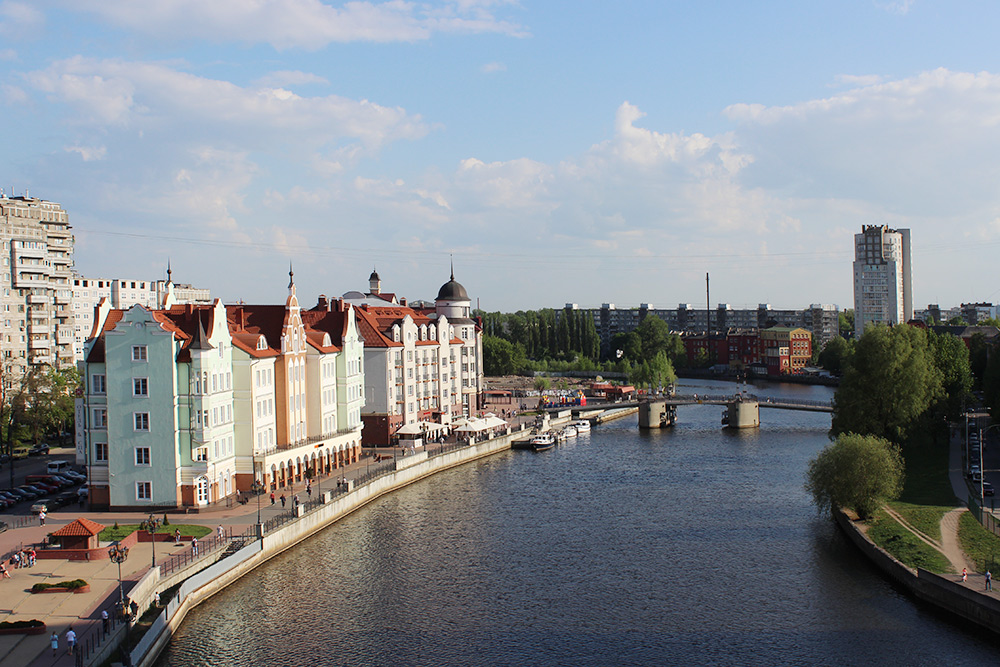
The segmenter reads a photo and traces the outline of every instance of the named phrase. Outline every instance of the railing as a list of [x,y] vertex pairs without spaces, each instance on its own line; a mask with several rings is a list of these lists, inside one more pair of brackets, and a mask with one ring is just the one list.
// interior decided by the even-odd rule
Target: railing
[[185,549],[182,553],[174,555],[159,565],[161,577],[184,568],[197,561],[205,558],[227,544],[229,540],[233,539],[232,529],[224,529],[222,535],[215,533],[197,542],[198,549],[196,554],[192,548]]
[[39,521],[37,515],[27,515],[29,516],[17,517],[7,524],[9,529],[15,529],[33,525]]

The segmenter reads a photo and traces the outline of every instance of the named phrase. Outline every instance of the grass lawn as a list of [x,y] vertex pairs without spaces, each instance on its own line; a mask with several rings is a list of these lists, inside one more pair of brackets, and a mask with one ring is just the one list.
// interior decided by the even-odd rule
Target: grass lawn
[[888,516],[883,512],[879,512],[875,519],[871,521],[868,533],[869,538],[900,561],[911,567],[916,568],[920,567],[932,572],[941,574],[951,571],[950,564],[943,554],[920,540],[895,520]]
[[975,565],[977,571],[984,572],[987,567],[991,568],[991,572],[996,571],[997,560],[1000,556],[1000,538],[980,525],[971,512],[962,513],[959,526],[959,539],[962,549]]
[[[171,524],[159,527],[156,532],[159,534],[172,534],[179,529],[182,535],[201,538],[212,532],[211,528],[199,525],[181,524]],[[139,529],[140,524],[119,524],[116,530],[115,526],[107,527],[99,533],[99,540],[104,541],[113,541],[123,539],[132,533]]]
[[940,541],[940,519],[949,511],[957,505],[947,472],[949,455],[947,443],[931,443],[931,437],[916,439],[904,448],[905,474],[904,489],[899,499],[889,504],[913,526],[930,537]]

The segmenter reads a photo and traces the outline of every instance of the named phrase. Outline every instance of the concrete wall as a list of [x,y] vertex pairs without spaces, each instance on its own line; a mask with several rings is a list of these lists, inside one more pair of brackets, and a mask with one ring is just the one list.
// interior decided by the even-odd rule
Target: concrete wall
[[[355,489],[266,535],[259,541],[254,541],[235,554],[186,579],[179,590],[132,653],[133,664],[139,667],[152,665],[190,609],[213,595],[272,557],[292,547],[308,537],[377,498],[439,472],[510,449],[513,435],[504,435],[434,457],[413,456],[413,463],[402,469],[389,473]],[[165,578],[155,589],[163,590],[176,582]],[[148,594],[151,600],[152,588]]]
[[842,512],[836,512],[835,517],[837,522],[851,541],[881,570],[919,599],[974,623],[993,632],[1000,633],[1000,600],[981,594],[943,576],[921,569],[915,570],[906,566],[869,540]]

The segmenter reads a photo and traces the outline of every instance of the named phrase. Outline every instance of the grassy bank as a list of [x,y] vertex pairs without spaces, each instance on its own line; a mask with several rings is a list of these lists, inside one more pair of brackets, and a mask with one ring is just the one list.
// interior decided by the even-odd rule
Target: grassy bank
[[[173,535],[175,531],[179,529],[182,535],[201,538],[212,532],[211,528],[199,525],[185,524],[171,524],[164,526],[160,526],[155,532],[159,534],[168,534]],[[123,539],[134,532],[140,529],[140,524],[123,524],[115,526],[107,527],[99,533],[99,540],[104,541],[113,541]]]
[[922,568],[939,574],[950,572],[950,565],[946,557],[936,549],[922,541],[893,518],[880,511],[877,516],[869,522],[868,536],[872,541],[909,567]]

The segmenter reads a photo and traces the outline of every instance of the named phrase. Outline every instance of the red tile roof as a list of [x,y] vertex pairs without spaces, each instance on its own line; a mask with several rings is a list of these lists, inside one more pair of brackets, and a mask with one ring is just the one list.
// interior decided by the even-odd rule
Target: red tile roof
[[51,534],[54,536],[60,537],[65,536],[92,536],[97,535],[106,527],[86,518],[79,518]]

